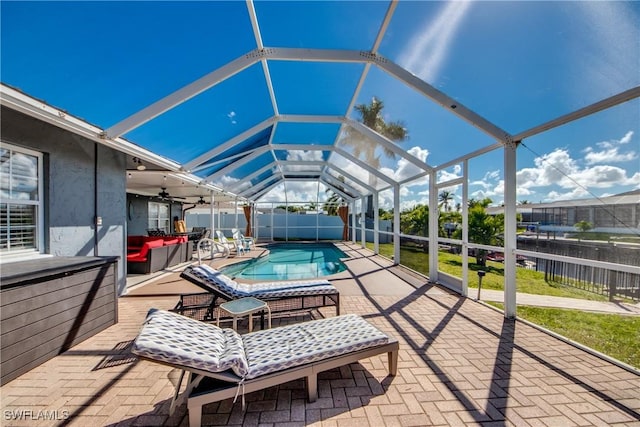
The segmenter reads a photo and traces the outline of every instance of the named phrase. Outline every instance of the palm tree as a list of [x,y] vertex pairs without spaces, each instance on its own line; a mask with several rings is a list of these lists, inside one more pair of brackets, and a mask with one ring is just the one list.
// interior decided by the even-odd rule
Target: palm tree
[[[369,104],[359,104],[354,107],[356,111],[360,114],[360,121],[366,126],[385,137],[394,142],[400,142],[408,139],[408,132],[402,121],[386,121],[382,114],[384,103],[374,96]],[[355,135],[349,134],[350,137],[345,140],[354,147],[354,154],[357,158],[363,153],[366,163],[376,169],[380,169],[380,155],[376,156],[375,151],[376,145],[369,143],[362,143],[362,139],[360,135]],[[367,199],[367,210],[366,215],[373,218],[373,196],[370,195]],[[386,157],[391,158],[395,157],[394,152],[385,147],[383,151]]]
[[439,204],[440,207],[444,206],[444,210],[447,212],[450,211],[449,204],[453,199],[455,195],[451,192],[447,190],[442,190],[439,194],[438,198],[440,203]]

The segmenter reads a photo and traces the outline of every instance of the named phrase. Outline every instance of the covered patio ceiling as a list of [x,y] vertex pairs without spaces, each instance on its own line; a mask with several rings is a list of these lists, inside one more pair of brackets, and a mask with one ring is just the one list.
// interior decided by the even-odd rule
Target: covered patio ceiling
[[[627,118],[638,112],[639,87],[637,26],[638,4],[624,1],[616,5],[571,3],[473,2],[246,2],[238,2],[67,4],[55,14],[62,20],[92,15],[100,22],[112,19],[127,30],[138,17],[152,15],[158,24],[121,35],[112,33],[104,41],[79,21],[73,31],[74,42],[86,37],[114,61],[92,69],[92,76],[73,87],[58,79],[58,92],[45,83],[41,87],[9,72],[6,82],[98,124],[94,137],[127,153],[128,192],[152,196],[164,190],[190,204],[213,194],[214,200],[275,200],[299,202],[310,193],[296,190],[299,184],[316,185],[318,195],[333,191],[348,202],[439,174],[455,183],[460,171],[445,172],[462,161],[485,154],[632,100],[622,115]],[[398,144],[362,124],[354,106],[369,103],[374,95],[385,102],[383,120],[403,120],[409,133],[408,143]],[[572,82],[581,74],[599,66],[598,54],[609,63],[579,88]],[[48,5],[40,3],[30,19],[30,26],[42,24]],[[72,70],[62,59],[51,66],[53,79]],[[597,27],[597,14],[607,13],[606,29]],[[137,46],[136,54],[124,53],[126,43]],[[101,55],[86,53],[89,64]],[[15,94],[3,91],[4,102]],[[120,94],[108,90],[119,83]],[[579,22],[568,28],[567,19]],[[6,43],[11,57],[11,38]]]

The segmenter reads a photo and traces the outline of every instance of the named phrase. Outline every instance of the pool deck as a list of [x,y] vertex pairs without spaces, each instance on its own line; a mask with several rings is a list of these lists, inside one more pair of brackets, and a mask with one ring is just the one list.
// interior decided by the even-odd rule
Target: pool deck
[[[386,354],[319,374],[319,400],[311,404],[305,400],[304,381],[300,380],[248,394],[246,409],[231,399],[204,406],[203,425],[292,426],[421,426],[425,425],[542,426],[640,426],[640,375],[625,369],[555,338],[520,321],[507,320],[496,310],[438,287],[357,245],[341,242],[340,247],[350,255],[348,270],[331,278],[341,292],[342,313],[358,313],[385,332],[398,338],[400,349],[397,377],[388,377],[386,369]],[[119,323],[78,345],[0,388],[3,426],[188,426],[186,405],[179,406],[175,414],[169,416],[169,404],[179,371],[169,367],[137,359],[128,352],[149,307],[172,308],[177,300],[177,293],[200,290],[179,277],[179,271],[157,275],[154,280],[131,288],[129,295],[119,299]],[[274,326],[310,319],[306,315],[274,319]],[[333,314],[331,310],[326,313],[315,313],[314,317]]]

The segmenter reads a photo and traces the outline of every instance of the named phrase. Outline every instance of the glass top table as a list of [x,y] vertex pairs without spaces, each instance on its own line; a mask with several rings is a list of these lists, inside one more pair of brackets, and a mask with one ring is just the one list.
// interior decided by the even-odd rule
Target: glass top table
[[222,311],[227,313],[233,318],[233,329],[237,331],[237,319],[247,315],[249,316],[249,332],[252,332],[253,326],[253,319],[252,315],[257,312],[266,311],[268,316],[268,327],[271,328],[271,312],[267,303],[254,297],[246,297],[219,304],[217,315],[217,324],[219,327],[220,317],[220,312]]

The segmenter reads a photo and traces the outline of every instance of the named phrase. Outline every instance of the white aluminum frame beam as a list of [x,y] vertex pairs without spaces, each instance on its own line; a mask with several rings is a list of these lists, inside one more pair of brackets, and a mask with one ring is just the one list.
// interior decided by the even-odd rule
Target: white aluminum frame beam
[[635,87],[612,96],[580,109],[529,129],[514,135],[514,141],[520,141],[524,139],[585,117],[620,104],[640,97],[640,86]]
[[271,144],[271,148],[274,150],[285,151],[333,151],[335,147],[332,145],[323,145],[301,144]]
[[116,138],[136,128],[158,116],[190,99],[214,86],[219,83],[251,66],[260,60],[264,56],[264,52],[258,48],[253,51],[243,55],[174,92],[137,112],[112,126],[106,130],[106,138]]
[[507,144],[504,148],[504,238],[503,247],[504,245],[504,314],[506,318],[515,318],[516,314],[516,260],[517,238],[516,199],[516,144]]
[[[252,199],[256,202],[265,194],[267,193],[278,185],[284,182],[283,180],[280,180],[270,185],[261,191],[253,195]],[[285,199],[285,204],[287,204],[286,200]],[[286,190],[285,193],[286,195]]]
[[[275,162],[266,165],[256,171],[236,182],[234,184],[229,190],[234,192],[238,190],[242,183],[249,181],[257,177],[261,174],[270,169],[277,166],[276,162]],[[274,175],[278,174],[274,171]]]
[[228,165],[213,174],[203,178],[203,181],[213,181],[219,177],[222,176],[228,172],[237,168],[259,157],[264,154],[272,151],[269,145],[259,147],[252,153],[235,162]]
[[277,163],[281,166],[326,166],[328,163],[325,161],[319,161],[291,160],[278,160]]
[[384,57],[377,55],[373,55],[370,60],[381,69],[424,95],[444,108],[497,140],[505,143],[509,143],[513,141],[512,136],[507,132],[473,111],[454,99],[445,94],[398,65]]
[[[334,147],[334,152],[343,157],[372,174],[391,185],[396,183],[395,181],[369,165],[365,162],[361,160],[339,147]],[[340,169],[333,166],[334,164],[329,161],[330,166],[335,169]]]
[[503,147],[503,143],[499,142],[494,144],[481,148],[465,155],[452,160],[446,162],[437,166],[433,166],[434,170],[439,171],[447,168],[461,163],[469,159],[473,158],[495,150]]
[[319,181],[336,193],[338,194],[344,199],[354,202],[356,199],[337,188],[330,183],[324,180],[324,177],[320,177]]
[[[240,193],[239,192],[239,196],[244,197],[251,198],[257,193],[264,187],[270,185],[270,183],[278,182],[282,182],[284,180],[280,173],[278,173],[273,175],[270,179],[266,180],[247,189]],[[253,194],[250,197],[249,194]]]
[[[258,22],[256,11],[252,0],[247,0],[246,3],[248,12],[257,46],[261,51],[264,47]],[[266,59],[262,59],[261,61],[263,72],[270,96],[274,113],[278,115],[278,108],[274,90],[270,73]]]
[[212,162],[204,163],[190,170],[190,172],[197,172],[217,165],[225,162],[234,160],[245,156],[250,154],[259,148],[257,147],[234,155],[217,160]]
[[[376,191],[380,191],[363,182],[357,178],[343,170],[343,169],[336,168],[330,165],[329,164],[328,169],[334,170],[341,175],[349,179],[355,183],[361,186],[372,193]],[[328,176],[330,176],[338,181],[339,181],[337,178],[332,175],[328,173],[324,173]]]
[[194,168],[240,143],[260,132],[275,124],[275,117],[271,117],[239,134],[188,162],[184,164],[183,169],[188,170]]
[[332,182],[334,186],[341,186],[343,187],[350,192],[355,195],[361,196],[363,195],[362,191],[358,190],[348,183],[341,181],[338,179],[326,173],[321,175],[321,177],[330,182]]
[[346,119],[346,124],[356,131],[364,136],[373,140],[381,145],[395,154],[400,156],[419,168],[425,171],[429,171],[433,168],[425,163],[425,162],[410,154],[399,146],[387,138],[361,123],[350,119]]

